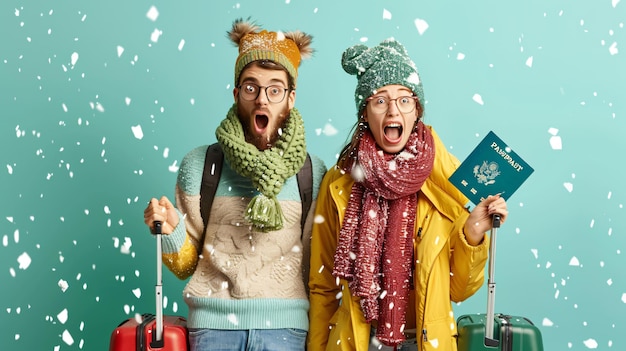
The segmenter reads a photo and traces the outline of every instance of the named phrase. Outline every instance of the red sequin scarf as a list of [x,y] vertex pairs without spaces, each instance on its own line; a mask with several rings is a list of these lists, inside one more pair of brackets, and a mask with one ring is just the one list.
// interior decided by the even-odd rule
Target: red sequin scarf
[[429,130],[420,120],[402,152],[395,154],[387,154],[379,148],[369,130],[364,133],[358,147],[358,165],[363,171],[364,179],[353,184],[348,205],[345,214],[334,259],[333,275],[348,280],[352,294],[361,298],[361,307],[367,321],[377,320],[377,338],[388,345],[395,345],[405,340],[403,332],[406,322],[406,312],[412,277],[413,243],[414,226],[417,202],[417,193],[431,172],[435,153],[433,139]]

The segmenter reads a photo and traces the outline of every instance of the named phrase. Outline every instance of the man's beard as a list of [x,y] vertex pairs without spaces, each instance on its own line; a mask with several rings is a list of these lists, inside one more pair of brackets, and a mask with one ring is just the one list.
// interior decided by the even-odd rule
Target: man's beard
[[281,135],[279,131],[283,130],[286,123],[290,115],[290,110],[286,104],[284,108],[279,114],[278,117],[280,120],[277,126],[272,130],[270,130],[269,136],[265,135],[257,135],[251,132],[254,129],[253,122],[250,118],[241,118],[242,114],[241,107],[238,106],[238,115],[241,122],[245,137],[246,142],[251,144],[260,150],[265,150],[271,148],[280,137]]

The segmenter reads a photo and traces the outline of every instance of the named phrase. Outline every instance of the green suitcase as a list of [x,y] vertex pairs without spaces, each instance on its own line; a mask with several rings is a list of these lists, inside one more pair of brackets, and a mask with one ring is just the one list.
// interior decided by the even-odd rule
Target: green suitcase
[[496,285],[494,280],[495,266],[495,247],[496,232],[500,225],[500,216],[495,214],[490,239],[488,275],[488,294],[487,313],[468,314],[460,316],[457,320],[458,337],[457,342],[458,351],[476,351],[487,350],[514,351],[543,351],[543,343],[541,334],[538,328],[527,318],[502,314],[494,314],[495,296]]
[[483,313],[479,314],[468,314],[460,316],[457,321],[458,333],[458,351],[498,350],[507,351],[543,351],[543,345],[541,333],[537,327],[527,318],[518,316],[512,316],[501,314],[495,314],[494,319],[493,338],[489,339],[485,339],[486,314]]

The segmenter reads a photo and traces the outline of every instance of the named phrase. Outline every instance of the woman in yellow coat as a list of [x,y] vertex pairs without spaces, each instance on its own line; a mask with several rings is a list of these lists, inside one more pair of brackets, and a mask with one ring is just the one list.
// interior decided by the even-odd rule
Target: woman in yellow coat
[[467,199],[447,179],[459,165],[459,160],[449,153],[433,129],[422,122],[424,101],[422,85],[415,65],[402,45],[390,38],[371,48],[361,45],[350,47],[342,55],[342,65],[346,72],[357,76],[358,82],[355,97],[359,120],[351,141],[343,150],[336,165],[324,177],[319,192],[311,242],[309,351],[324,350],[456,350],[456,323],[451,302],[462,301],[473,295],[483,284],[489,244],[484,235],[491,227],[492,214],[500,214],[504,222],[508,213],[505,201],[498,194],[481,201],[470,213]]

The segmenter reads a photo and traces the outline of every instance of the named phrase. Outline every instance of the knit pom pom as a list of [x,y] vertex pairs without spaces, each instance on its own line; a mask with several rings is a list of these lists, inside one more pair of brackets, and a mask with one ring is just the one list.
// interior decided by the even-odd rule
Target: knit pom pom
[[255,228],[261,231],[266,232],[282,229],[283,227],[283,213],[278,201],[275,197],[268,197],[262,194],[260,194],[252,198],[246,209],[246,220],[250,221]]
[[241,18],[234,20],[231,30],[227,32],[227,35],[232,42],[233,42],[235,46],[239,46],[241,39],[246,35],[253,32],[257,32],[260,28],[256,23],[250,20],[250,17],[245,21]]
[[291,32],[285,32],[284,35],[285,37],[294,41],[298,48],[302,59],[307,59],[311,57],[314,51],[311,47],[313,37],[312,36],[298,30]]
[[361,74],[372,64],[373,60],[377,60],[375,56],[370,54],[368,55],[369,51],[367,46],[361,44],[357,44],[345,50],[342,56],[342,66],[344,71],[352,75],[356,75]]

